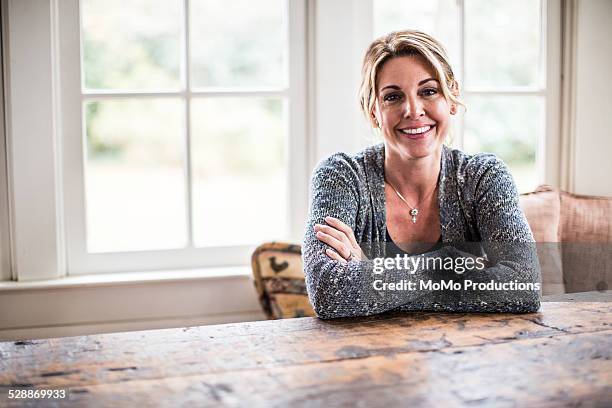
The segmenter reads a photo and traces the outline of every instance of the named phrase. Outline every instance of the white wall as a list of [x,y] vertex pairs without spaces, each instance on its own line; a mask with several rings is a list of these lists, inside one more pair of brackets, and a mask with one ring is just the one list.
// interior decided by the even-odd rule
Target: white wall
[[608,196],[612,196],[612,105],[612,82],[611,78],[612,56],[612,0],[583,0],[578,3],[576,94],[576,126],[574,187],[576,193]]

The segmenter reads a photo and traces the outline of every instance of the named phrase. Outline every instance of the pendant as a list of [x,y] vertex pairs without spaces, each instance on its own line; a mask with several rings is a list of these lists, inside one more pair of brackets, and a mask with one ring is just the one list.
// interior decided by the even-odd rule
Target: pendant
[[415,223],[416,223],[418,213],[418,209],[414,208],[410,211],[410,213],[412,217],[412,222]]

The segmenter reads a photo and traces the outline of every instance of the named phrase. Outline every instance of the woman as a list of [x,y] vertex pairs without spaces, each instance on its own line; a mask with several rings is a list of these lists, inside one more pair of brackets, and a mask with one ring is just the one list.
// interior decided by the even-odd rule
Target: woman
[[[505,165],[492,154],[468,155],[443,144],[449,132],[451,116],[457,113],[459,89],[445,51],[435,39],[418,31],[401,31],[379,38],[371,44],[364,58],[360,96],[362,109],[374,128],[382,134],[384,142],[366,149],[354,156],[338,153],[322,161],[313,172],[310,211],[303,244],[303,260],[309,297],[317,315],[322,318],[371,315],[390,310],[419,310],[513,312],[531,312],[539,309],[539,290],[540,274],[531,231],[519,206],[517,190]],[[482,267],[462,274],[418,261],[418,257],[459,262],[478,258]],[[468,280],[480,284],[495,282],[507,290],[498,290],[490,286],[481,286],[482,290],[455,289],[435,290],[431,283],[450,282],[463,284]],[[404,264],[388,262],[381,270],[381,257],[403,256]],[[391,290],[382,284],[404,282],[403,290]],[[515,290],[521,284],[531,290]]]

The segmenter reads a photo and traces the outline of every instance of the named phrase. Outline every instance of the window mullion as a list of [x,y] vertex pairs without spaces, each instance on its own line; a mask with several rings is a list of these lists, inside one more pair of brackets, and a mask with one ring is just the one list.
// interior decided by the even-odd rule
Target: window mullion
[[228,89],[208,88],[210,89],[190,90],[189,93],[190,96],[222,97],[289,97],[292,92],[288,89],[259,89],[255,88],[251,89],[246,88],[244,89]]
[[546,89],[536,90],[507,89],[501,88],[495,89],[494,87],[493,89],[479,90],[480,89],[469,90],[465,90],[462,95],[481,96],[546,96]]
[[285,0],[286,31],[287,36],[286,49],[287,62],[286,67],[287,81],[285,85],[289,88],[278,95],[285,99],[285,131],[287,144],[285,148],[287,177],[286,182],[287,190],[288,218],[288,239],[298,243],[303,236],[304,220],[307,214],[308,190],[308,180],[309,176],[308,167],[313,152],[309,149],[308,130],[312,124],[307,121],[307,114],[308,98],[307,94],[306,23],[304,16],[308,13],[307,9],[310,5],[304,0]]
[[291,92],[287,89],[203,89],[201,90],[170,91],[140,92],[118,91],[91,91],[82,93],[82,99],[107,99],[130,98],[184,98],[197,96],[214,97],[288,97]]
[[184,0],[184,20],[183,24],[184,36],[183,69],[185,92],[184,100],[185,116],[185,125],[184,129],[185,141],[185,157],[186,193],[187,243],[187,247],[193,247],[193,234],[192,227],[193,223],[192,208],[192,195],[193,197],[192,184],[191,147],[191,91],[190,48],[190,17],[189,0]]
[[66,7],[65,2],[32,2],[10,1],[3,10],[7,12],[9,24],[6,44],[11,56],[5,61],[7,68],[7,82],[5,95],[7,99],[7,151],[10,203],[13,273],[18,281],[58,278],[65,275],[66,271],[62,185],[62,170],[63,156],[61,111],[56,107],[65,89],[60,86],[59,64],[60,60],[58,54],[62,46],[59,36],[60,8]]
[[[0,281],[12,279],[10,244],[10,232],[11,228],[9,214],[9,188],[7,176],[6,147],[7,133],[6,135],[5,110],[5,105],[4,75],[0,79],[0,123],[2,126],[0,130]],[[0,4],[1,10],[0,16],[3,21],[0,30],[0,38],[2,42],[2,51],[0,54],[0,64],[4,64],[6,57],[6,42],[7,26],[6,22],[7,4],[5,1]]]
[[180,92],[85,92],[81,95],[83,101],[88,100],[119,99],[142,98],[186,98],[186,92],[178,91]]
[[[466,75],[465,52],[465,4],[464,0],[457,0],[457,4],[459,11],[458,15],[459,57],[459,73],[458,75],[460,87],[462,86],[466,90]],[[462,150],[464,147],[465,117],[465,112],[458,115],[457,126],[457,133],[458,137],[455,145]],[[464,99],[468,93],[464,91],[463,93]]]
[[560,185],[561,181],[561,111],[560,107],[561,95],[561,36],[561,0],[544,0],[543,17],[545,21],[544,41],[546,54],[544,55],[545,67],[544,75],[546,92],[545,99],[545,110],[546,114],[545,131],[542,154],[543,182],[552,185]]

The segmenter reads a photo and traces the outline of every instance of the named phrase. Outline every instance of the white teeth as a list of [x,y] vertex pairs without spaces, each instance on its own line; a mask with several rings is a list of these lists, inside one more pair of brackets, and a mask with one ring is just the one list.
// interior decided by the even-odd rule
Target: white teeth
[[431,126],[424,126],[424,127],[409,129],[404,129],[400,130],[404,133],[409,134],[419,134],[424,133],[431,129]]

